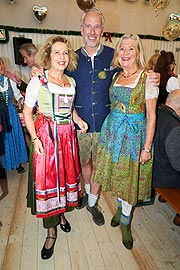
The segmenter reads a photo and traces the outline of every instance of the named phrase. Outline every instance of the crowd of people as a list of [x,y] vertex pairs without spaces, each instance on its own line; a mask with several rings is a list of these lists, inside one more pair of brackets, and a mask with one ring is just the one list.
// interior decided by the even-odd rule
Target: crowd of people
[[[163,51],[156,58],[156,64],[152,67],[147,67],[145,63],[143,49],[140,39],[136,34],[124,34],[119,40],[115,49],[101,44],[105,21],[102,13],[97,8],[93,8],[84,12],[81,19],[81,33],[83,37],[84,45],[75,52],[67,39],[60,36],[51,36],[39,50],[33,45],[24,44],[20,50],[25,62],[31,69],[32,77],[28,85],[11,72],[7,80],[9,88],[4,89],[3,71],[0,77],[0,104],[5,112],[1,119],[10,117],[9,105],[12,101],[13,80],[18,92],[17,99],[20,104],[24,99],[18,88],[25,93],[25,97],[23,113],[26,127],[31,137],[30,171],[28,179],[28,205],[31,209],[32,214],[39,218],[43,218],[43,226],[47,231],[47,236],[41,252],[42,259],[48,259],[53,255],[54,247],[57,237],[57,225],[66,233],[71,232],[71,226],[65,217],[65,212],[70,211],[74,208],[78,210],[86,207],[96,225],[100,226],[104,225],[105,220],[98,202],[101,190],[110,191],[117,199],[117,210],[111,221],[111,227],[121,226],[122,242],[127,249],[133,249],[133,238],[131,230],[131,224],[136,204],[140,201],[146,200],[151,197],[152,186],[156,187],[159,180],[158,174],[165,164],[158,165],[163,155],[167,157],[169,166],[175,178],[179,177],[180,169],[177,164],[173,166],[174,158],[170,156],[172,151],[172,138],[177,137],[180,129],[180,90],[180,86],[176,84],[174,71],[175,61],[172,53]],[[168,112],[173,123],[168,130],[161,130],[162,134],[170,135],[167,146],[168,156],[164,153],[158,157],[160,125],[164,120],[160,118],[163,110]],[[4,142],[4,152],[0,154],[1,167],[7,169],[14,169],[27,160],[26,154],[20,155],[17,163],[11,167],[4,164],[4,155],[9,153]],[[12,122],[6,122],[10,124],[5,126],[9,131],[0,132],[1,144],[6,136],[12,134],[13,127]],[[167,103],[158,110],[158,116],[156,121],[157,104],[165,103],[168,95]],[[2,59],[0,59],[1,70],[5,70]],[[19,127],[14,130],[21,130],[19,120],[15,117]],[[20,148],[24,141],[23,132],[20,142]],[[170,60],[165,61],[165,56],[171,56]],[[37,109],[35,113],[32,112],[35,105]],[[175,105],[169,110],[171,102]],[[160,136],[162,141],[166,137]],[[153,145],[155,136],[155,147]],[[168,75],[165,76],[165,69]],[[162,59],[165,63],[163,67]],[[173,88],[169,86],[173,84]]]

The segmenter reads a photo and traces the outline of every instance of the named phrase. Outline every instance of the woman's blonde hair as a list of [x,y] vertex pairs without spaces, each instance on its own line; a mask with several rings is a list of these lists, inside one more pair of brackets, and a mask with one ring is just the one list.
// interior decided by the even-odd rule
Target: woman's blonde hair
[[145,62],[143,48],[139,37],[137,36],[139,35],[133,34],[124,34],[119,40],[117,44],[115,49],[114,54],[111,65],[115,68],[121,67],[119,62],[118,59],[118,55],[119,49],[123,41],[123,40],[127,39],[131,39],[136,41],[137,47],[139,54],[139,58],[137,60],[137,65],[140,67],[144,68],[145,66]]
[[158,59],[160,55],[159,52],[160,51],[156,51],[154,55],[152,55],[148,61],[146,68],[148,70],[154,70],[155,67]]
[[54,44],[57,42],[61,42],[66,44],[67,45],[69,60],[68,65],[66,69],[70,71],[74,71],[77,67],[77,60],[78,56],[77,55],[73,49],[70,42],[65,38],[61,36],[52,36],[46,40],[46,42],[44,46],[42,46],[36,55],[35,59],[39,65],[46,69],[49,69],[51,65],[51,60],[50,56],[53,43]]
[[2,58],[0,56],[0,61],[4,66],[4,62]]

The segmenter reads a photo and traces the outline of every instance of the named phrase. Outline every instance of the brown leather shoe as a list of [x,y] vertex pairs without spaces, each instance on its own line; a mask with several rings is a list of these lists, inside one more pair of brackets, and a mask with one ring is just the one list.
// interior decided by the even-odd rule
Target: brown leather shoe
[[180,214],[177,213],[173,220],[173,222],[176,226],[180,226]]
[[160,195],[159,194],[158,200],[159,202],[164,203],[167,201]]

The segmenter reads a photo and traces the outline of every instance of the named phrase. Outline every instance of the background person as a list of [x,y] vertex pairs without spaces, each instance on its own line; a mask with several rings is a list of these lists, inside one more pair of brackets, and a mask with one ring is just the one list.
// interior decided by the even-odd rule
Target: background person
[[[43,225],[47,230],[47,238],[41,252],[42,259],[48,259],[52,256],[57,235],[57,225],[60,224],[61,229],[65,232],[70,232],[71,227],[64,215],[67,206],[77,206],[79,189],[80,173],[76,135],[76,132],[73,121],[81,128],[82,132],[86,132],[88,126],[78,115],[73,107],[73,103],[75,92],[75,83],[73,79],[64,74],[64,69],[73,70],[77,67],[77,56],[73,50],[68,40],[60,36],[53,36],[47,40],[45,44],[40,50],[38,54],[38,62],[46,70],[43,77],[37,78],[32,78],[27,88],[24,108],[23,112],[26,126],[34,143],[34,177],[29,178],[29,187],[28,194],[29,206],[31,206],[32,213],[35,213],[37,217],[43,217]],[[37,117],[34,123],[32,108],[38,100],[38,106]]]
[[[30,43],[24,43],[26,44],[22,44],[19,50],[20,53],[23,58],[25,65],[26,63],[29,67],[30,69],[35,63],[35,55],[36,55],[38,51],[37,47],[34,44]],[[14,73],[8,70],[6,70],[5,73],[7,77],[8,77],[15,82],[16,82],[18,88],[21,92],[24,96],[25,95],[27,84],[27,83],[22,80],[21,79],[21,78]]]
[[[25,62],[29,67],[30,69],[34,64],[35,66],[35,55],[36,55],[38,50],[36,46],[34,44],[30,43],[26,43],[21,45],[20,50],[19,50],[24,60],[24,64]],[[14,73],[8,70],[5,70],[5,75],[17,84],[17,88],[20,90],[22,95],[25,96],[26,91],[27,83],[22,80],[21,78]],[[27,151],[29,152],[30,148],[30,136],[25,126],[24,120],[21,108],[17,108],[19,117],[21,122],[21,123],[25,138],[27,147]],[[36,109],[37,108],[34,108],[34,113]]]
[[36,46],[32,43],[26,43],[22,45],[21,46],[19,50],[20,53],[23,58],[25,65],[26,63],[29,67],[30,69],[35,63],[35,55],[37,54],[38,50]]
[[[4,140],[2,143],[4,147],[4,153],[0,157],[0,161],[1,167],[6,170],[10,170],[17,169],[18,173],[24,173],[24,169],[20,164],[28,161],[27,155],[26,146],[22,129],[20,122],[14,103],[14,98],[15,98],[19,107],[23,106],[24,99],[16,85],[13,81],[5,76],[5,67],[4,62],[2,58],[0,58],[0,100],[1,106],[6,107],[6,110],[1,110],[1,114],[5,115],[1,117],[2,121],[2,126],[5,134],[0,137]],[[9,130],[9,124],[11,128],[11,132],[6,132],[4,131]],[[5,121],[8,117],[9,121]]]
[[[157,124],[154,142],[154,156],[153,179],[153,187],[156,188],[180,188],[180,89],[177,89],[170,92],[167,98],[165,105],[159,105],[157,113]],[[180,226],[180,217],[177,213],[173,221],[175,225]],[[162,202],[160,198],[161,203]]]
[[159,92],[158,103],[161,104],[165,104],[165,102],[169,92],[172,92],[170,91],[180,88],[179,81],[176,74],[174,72],[175,64],[176,66],[175,61],[174,54],[171,52],[161,51],[160,55],[157,61],[154,71],[160,73],[160,79]]
[[155,66],[160,55],[159,50],[157,50],[156,49],[155,54],[152,55],[148,61],[146,67],[147,70],[154,70]]

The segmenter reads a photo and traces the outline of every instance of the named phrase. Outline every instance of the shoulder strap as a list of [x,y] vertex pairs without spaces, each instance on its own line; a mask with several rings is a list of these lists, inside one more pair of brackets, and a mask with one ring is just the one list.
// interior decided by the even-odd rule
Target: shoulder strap
[[116,72],[118,73],[115,73],[112,80],[110,88],[111,86],[112,88],[113,83],[114,84],[118,77],[120,73],[121,72]]
[[74,78],[69,76],[65,74],[65,75],[74,87],[76,87],[76,84]]

